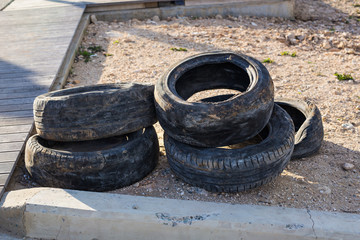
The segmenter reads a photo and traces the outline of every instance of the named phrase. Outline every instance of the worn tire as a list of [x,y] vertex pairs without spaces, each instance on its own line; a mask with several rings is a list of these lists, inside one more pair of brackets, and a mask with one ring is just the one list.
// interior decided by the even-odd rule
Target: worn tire
[[51,92],[38,96],[34,102],[34,115],[35,125],[37,132],[42,138],[55,141],[81,141],[92,140],[127,134],[152,125],[157,121],[155,112],[153,95],[154,85],[147,85],[128,83],[120,83],[118,84],[105,84],[73,88]]
[[[187,58],[168,69],[166,73],[160,78],[155,87],[155,105],[158,119],[165,132],[170,136],[178,141],[195,146],[208,147],[224,146],[246,140],[258,134],[270,118],[273,107],[274,89],[272,80],[266,68],[258,61],[248,56],[227,52],[213,52],[200,54]],[[200,102],[186,102],[188,98],[195,93],[200,91],[219,88],[227,88],[241,91],[241,94],[237,94],[226,100],[214,103]]]
[[294,146],[294,127],[290,116],[280,107],[275,105],[274,110],[267,126],[259,134],[263,139],[260,143],[237,149],[211,148],[204,148],[192,146],[182,143],[172,138],[165,133],[164,140],[167,158],[171,168],[175,175],[184,181],[192,185],[200,187],[213,192],[238,192],[257,187],[270,181],[281,173],[290,159]]
[[[42,186],[95,191],[104,191],[111,190],[129,185],[142,179],[154,169],[158,161],[159,153],[159,148],[157,136],[154,127],[152,126],[142,130],[125,135],[99,140],[80,142],[56,142],[43,139],[38,135],[34,135],[27,141],[25,153],[25,165],[33,180]],[[90,147],[91,151],[87,151]]]
[[317,152],[320,148],[324,137],[324,133],[321,114],[319,110],[313,102],[309,101],[305,101],[293,99],[281,98],[276,100],[276,103],[285,110],[291,117],[294,123],[295,127],[295,144],[294,151],[292,155],[292,159],[296,159],[306,157],[311,155]]

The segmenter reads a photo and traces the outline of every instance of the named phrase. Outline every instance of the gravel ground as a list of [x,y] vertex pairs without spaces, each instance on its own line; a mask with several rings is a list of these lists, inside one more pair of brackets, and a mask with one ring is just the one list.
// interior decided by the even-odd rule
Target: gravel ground
[[[289,20],[278,18],[265,18],[237,16],[218,16],[208,19],[179,17],[161,20],[157,17],[143,21],[135,19],[125,22],[98,22],[89,25],[86,35],[82,43],[83,50],[91,51],[87,48],[101,46],[101,50],[93,48],[93,54],[86,63],[86,57],[79,55],[76,59],[66,87],[102,83],[125,82],[137,82],[154,83],[169,66],[186,57],[201,52],[216,50],[229,50],[244,53],[260,60],[271,59],[273,63],[264,63],[273,78],[275,89],[275,97],[286,97],[313,100],[322,112],[325,135],[324,141],[319,153],[313,156],[290,162],[285,171],[272,182],[259,188],[241,193],[233,194],[222,193],[216,194],[188,185],[177,179],[171,171],[167,162],[162,138],[163,132],[160,126],[156,124],[161,149],[159,165],[151,174],[141,181],[128,187],[111,192],[116,193],[182,199],[233,203],[265,205],[360,213],[360,83],[360,9],[358,1],[315,0],[297,1],[296,3],[296,20]],[[28,180],[27,174],[18,174],[17,181],[21,184],[12,184],[14,188],[37,185]],[[339,81],[334,73],[351,75],[354,80]],[[344,171],[344,164],[350,167]],[[207,94],[217,94],[216,90]],[[182,48],[187,51],[174,50]]]

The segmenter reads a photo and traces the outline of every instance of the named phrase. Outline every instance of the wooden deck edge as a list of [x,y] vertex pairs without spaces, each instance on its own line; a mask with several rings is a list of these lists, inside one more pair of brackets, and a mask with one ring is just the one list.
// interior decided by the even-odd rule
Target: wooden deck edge
[[78,49],[82,41],[85,32],[90,22],[90,15],[86,13],[84,13],[80,21],[73,37],[65,55],[63,59],[62,63],[54,80],[51,86],[50,85],[49,91],[52,91],[62,89],[65,85],[69,74]]

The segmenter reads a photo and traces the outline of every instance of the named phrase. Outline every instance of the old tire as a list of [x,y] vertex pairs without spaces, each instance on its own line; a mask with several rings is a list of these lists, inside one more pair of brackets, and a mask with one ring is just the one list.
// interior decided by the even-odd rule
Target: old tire
[[129,185],[142,179],[153,170],[157,163],[159,154],[159,148],[157,136],[154,127],[151,127],[127,135],[119,136],[98,140],[82,142],[56,142],[43,139],[38,135],[34,135],[27,141],[25,153],[25,165],[33,180],[42,186],[95,191],[104,191],[111,190]]
[[294,151],[292,155],[292,159],[296,159],[306,157],[311,155],[317,152],[320,148],[323,140],[324,134],[323,126],[322,121],[321,114],[319,110],[313,102],[309,101],[305,101],[293,99],[281,98],[276,100],[276,103],[285,110],[291,117],[294,123],[295,127],[295,144]]
[[[273,107],[274,87],[269,73],[261,63],[250,57],[229,52],[214,52],[200,54],[187,58],[168,69],[156,84],[154,93],[156,110],[158,119],[165,132],[171,137],[181,142],[195,146],[206,147],[222,146],[236,143],[250,138],[259,133],[269,120]],[[219,88],[224,88],[237,90],[241,92],[224,101],[216,102],[191,102],[185,101],[193,94],[200,91]]]
[[192,185],[200,187],[213,192],[238,192],[257,187],[270,181],[282,172],[290,159],[294,146],[294,127],[290,116],[280,107],[275,105],[274,110],[268,124],[259,135],[263,137],[262,141],[255,145],[251,145],[238,149],[208,148],[201,148],[182,143],[172,138],[165,133],[164,140],[167,158],[171,168],[175,175],[184,181]]
[[155,112],[153,96],[154,86],[129,83],[121,83],[117,84],[105,84],[73,88],[51,92],[38,96],[34,102],[34,115],[35,125],[37,132],[42,138],[55,141],[80,141],[93,140],[126,134],[152,125],[157,121]]

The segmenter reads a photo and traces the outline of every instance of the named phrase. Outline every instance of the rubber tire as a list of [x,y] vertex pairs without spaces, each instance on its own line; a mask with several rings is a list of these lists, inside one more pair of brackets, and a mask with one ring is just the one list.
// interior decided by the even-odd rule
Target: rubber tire
[[[247,56],[230,52],[210,52],[189,57],[168,69],[155,86],[155,105],[158,119],[165,132],[170,136],[178,141],[195,146],[208,147],[224,146],[240,142],[251,138],[261,131],[270,118],[274,102],[274,87],[270,75],[264,66],[256,60]],[[185,101],[193,94],[199,91],[219,88],[229,88],[243,92],[221,102],[210,103]]]
[[[69,143],[48,141],[48,140],[41,139],[39,135],[34,135],[27,141],[25,153],[25,166],[34,181],[42,186],[94,191],[105,191],[117,189],[134,183],[140,180],[150,173],[155,167],[158,161],[159,155],[159,146],[156,132],[153,126],[144,129],[130,134],[106,139],[83,142],[73,142]],[[110,142],[108,146],[105,144],[102,149],[94,149],[94,151],[72,151],[67,149],[62,145],[78,144],[86,147],[96,145],[101,141]],[[47,145],[55,145],[61,147],[52,148]]]
[[276,103],[285,110],[286,110],[293,120],[295,127],[296,134],[295,135],[295,145],[293,154],[291,159],[297,159],[307,157],[312,155],[319,151],[324,137],[324,133],[321,114],[319,110],[315,104],[310,101],[305,101],[293,99],[283,98],[279,98],[281,99],[276,99]]
[[[270,181],[280,174],[286,166],[290,159],[294,146],[294,126],[290,117],[283,109],[276,105],[266,128],[260,134],[265,138],[260,143],[237,149],[211,148],[202,148],[188,145],[177,141],[169,136],[165,132],[164,139],[167,159],[173,172],[186,183],[202,188],[212,192],[240,192],[260,186]],[[268,134],[266,134],[266,129],[268,129]]]
[[92,140],[127,134],[152,125],[157,121],[153,96],[154,86],[131,83],[119,83],[117,84],[104,84],[66,89],[47,93],[36,97],[34,104],[34,115],[35,125],[37,132],[42,138],[55,141],[81,141]]

